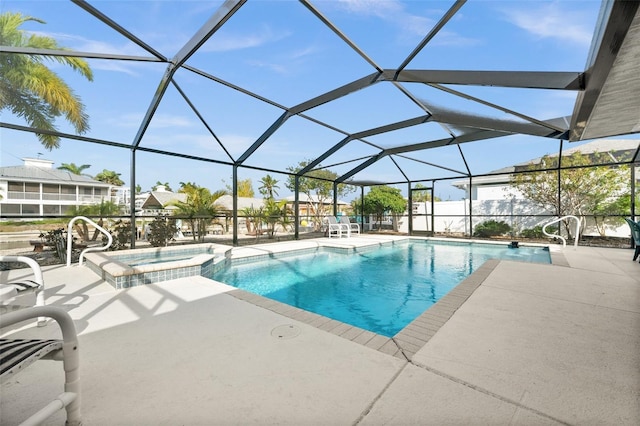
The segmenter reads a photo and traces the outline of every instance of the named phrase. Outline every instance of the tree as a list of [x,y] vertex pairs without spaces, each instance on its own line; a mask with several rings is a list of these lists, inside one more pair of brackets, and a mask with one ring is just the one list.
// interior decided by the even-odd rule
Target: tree
[[263,215],[264,217],[263,210],[264,210],[262,206],[256,209],[252,206],[241,209],[241,214],[245,219],[246,226],[248,235],[249,234],[255,233],[256,237],[257,237],[260,231],[261,223]]
[[288,208],[286,200],[277,201],[273,198],[267,198],[265,201],[265,206],[261,209],[262,219],[267,224],[267,232],[268,238],[273,238],[275,234],[277,225],[280,224],[286,232],[287,227],[291,225],[291,210]]
[[184,216],[189,223],[193,232],[193,240],[204,241],[207,226],[212,223],[219,214],[219,210],[214,204],[217,199],[226,194],[226,191],[217,191],[212,193],[206,188],[198,186],[195,184],[190,183],[183,185],[181,191],[188,195],[185,202],[177,201],[169,203],[177,207],[176,216]]
[[[247,178],[248,179],[238,180],[237,185],[238,192],[237,197],[255,198],[255,193],[253,189],[253,185],[251,179]],[[226,190],[228,194],[233,194],[233,189],[232,185],[227,184],[223,179],[223,183],[225,183]]]
[[278,195],[278,189],[281,189],[278,185],[278,180],[270,176],[272,175],[267,175],[260,180],[261,185],[258,189],[264,198],[269,199],[273,199],[275,195]]
[[[525,166],[531,173],[514,174],[509,185],[537,206],[558,216],[573,215],[583,218],[593,217],[599,230],[604,230],[602,221],[598,226],[598,217],[602,218],[605,211],[611,212],[611,208],[624,205],[620,198],[628,197],[629,167],[625,165],[614,166],[584,167],[595,164],[604,164],[609,160],[608,153],[595,153],[587,155],[577,152],[562,158],[562,167],[559,180],[557,170],[547,170],[558,167],[558,159],[554,156],[543,156],[539,163]],[[573,238],[572,230],[567,220],[564,224],[568,237]],[[561,196],[558,201],[558,190]]]
[[189,191],[197,189],[198,185],[194,182],[180,182],[180,189],[177,191],[180,193],[188,193]]
[[368,215],[371,214],[375,215],[380,229],[383,217],[387,214],[392,214],[394,217],[394,227],[397,227],[397,215],[402,213],[406,210],[407,202],[402,195],[400,190],[387,186],[374,186],[364,197],[364,214]]
[[[73,126],[78,134],[85,134],[89,129],[89,119],[81,100],[67,84],[55,73],[42,63],[46,60],[56,62],[69,66],[88,80],[93,81],[93,74],[87,62],[81,58],[73,57],[26,54],[13,54],[1,53],[0,58],[0,110],[8,109],[17,116],[25,119],[30,126],[39,129],[56,131],[55,118],[63,116]],[[0,13],[0,45],[13,47],[58,50],[67,50],[53,38],[36,34],[30,34],[18,27],[28,22],[46,23],[39,19],[16,12]],[[49,150],[60,147],[60,137],[40,133],[36,135],[45,148]]]
[[[72,217],[79,216],[93,217],[98,216],[99,218],[97,224],[102,227],[104,223],[104,217],[114,215],[120,213],[120,207],[116,204],[110,201],[106,201],[102,200],[99,204],[76,206],[67,211],[67,215]],[[100,231],[96,228],[94,231],[93,236],[90,236],[88,225],[84,220],[77,220],[74,224],[75,230],[82,241],[95,241],[100,234]]]
[[60,170],[64,170],[76,175],[83,175],[83,171],[91,167],[89,164],[84,164],[80,166],[79,166],[74,163],[61,163],[63,164],[56,169]]
[[278,194],[277,190],[280,187],[276,184],[279,182],[268,174],[260,180],[261,186],[258,188],[260,193],[262,194],[264,198],[269,199],[274,199],[274,195],[277,196]]
[[[431,191],[421,183],[417,183],[414,187],[412,194],[412,200],[415,202],[422,202],[431,201],[432,197]],[[442,201],[438,196],[434,197],[434,201]]]
[[156,191],[158,187],[163,186],[164,186],[167,191],[172,192],[173,192],[168,182],[163,183],[159,181],[158,180],[154,186],[152,186],[152,191]]
[[103,171],[97,174],[94,179],[103,182],[108,183],[115,186],[121,186],[125,184],[120,178],[121,174],[111,170],[103,169]]
[[[299,178],[299,191],[307,196],[309,200],[309,205],[315,224],[315,231],[320,229],[322,221],[322,217],[328,213],[327,209],[332,203],[333,183],[339,176],[335,173],[322,168],[318,164],[318,169],[313,170]],[[309,164],[309,161],[301,161],[297,166],[293,166],[286,168],[290,173],[286,185],[289,190],[295,191],[295,176],[298,172]],[[337,187],[337,197],[343,197],[355,189],[347,184],[339,184]]]

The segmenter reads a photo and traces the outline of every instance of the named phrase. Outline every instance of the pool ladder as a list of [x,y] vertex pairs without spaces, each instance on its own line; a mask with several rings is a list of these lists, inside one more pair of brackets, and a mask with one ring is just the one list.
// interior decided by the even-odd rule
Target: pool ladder
[[73,242],[72,231],[73,231],[72,227],[75,221],[80,220],[84,220],[92,225],[101,232],[106,235],[108,239],[108,243],[104,246],[90,247],[86,248],[80,253],[78,266],[82,266],[83,259],[85,253],[92,251],[100,251],[105,250],[111,246],[113,239],[111,235],[107,230],[100,226],[92,220],[84,216],[76,216],[70,221],[68,225],[67,236],[67,256],[66,265],[67,267],[71,266],[72,254],[72,248]]
[[566,239],[558,234],[550,234],[546,232],[547,226],[554,224],[566,219],[574,219],[576,222],[575,234],[574,239],[574,251],[578,245],[579,234],[581,223],[581,219],[575,216],[571,215],[566,215],[555,219],[546,224],[542,228],[542,233],[547,236],[553,238],[558,238],[562,240],[563,248],[566,248]]

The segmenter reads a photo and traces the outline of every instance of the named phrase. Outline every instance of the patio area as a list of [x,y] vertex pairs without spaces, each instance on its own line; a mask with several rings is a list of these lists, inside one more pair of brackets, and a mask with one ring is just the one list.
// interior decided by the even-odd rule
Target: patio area
[[[411,353],[384,350],[385,340],[347,330],[338,323],[308,321],[299,311],[263,306],[237,296],[234,288],[198,276],[117,291],[85,267],[44,266],[47,304],[62,306],[74,318],[80,339],[83,420],[85,425],[221,425],[233,424],[350,425],[406,424],[577,425],[637,425],[640,418],[640,264],[632,261],[633,249],[578,247],[554,256],[553,265],[497,261],[471,276],[478,286],[446,317],[431,316],[438,323],[427,342]],[[64,379],[60,362],[39,361],[1,387],[1,425],[15,425],[59,393]],[[376,244],[398,237],[365,235],[336,241],[324,238],[259,246],[259,250],[277,250],[286,245],[326,243],[348,245]],[[36,328],[35,322],[2,331],[6,335],[30,337],[58,337],[56,325]],[[28,273],[27,269],[0,272],[0,278],[18,278]],[[63,410],[45,424],[64,425],[65,414]],[[283,327],[296,332],[282,333]]]

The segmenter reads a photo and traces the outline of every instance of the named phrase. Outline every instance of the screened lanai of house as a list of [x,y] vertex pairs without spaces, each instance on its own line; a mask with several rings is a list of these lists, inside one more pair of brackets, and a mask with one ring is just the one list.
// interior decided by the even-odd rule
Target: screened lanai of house
[[[55,131],[30,126],[24,118],[5,108],[0,122],[4,162],[40,153],[59,162],[91,163],[100,169],[118,170],[134,193],[137,185],[148,187],[157,182],[192,182],[215,190],[227,183],[237,203],[237,182],[270,174],[282,183],[292,178],[292,193],[298,202],[297,179],[320,169],[334,173],[334,185],[346,183],[365,189],[375,185],[397,185],[409,197],[416,184],[443,198],[461,197],[450,182],[490,175],[495,170],[601,138],[636,137],[640,129],[640,14],[637,1],[568,2],[481,2],[477,1],[381,2],[267,1],[235,0],[198,2],[20,1],[6,0],[2,10],[37,17],[47,24],[30,23],[26,31],[49,34],[68,50],[0,46],[4,58],[22,54],[86,58],[94,72],[92,82],[61,66],[52,66],[83,100],[92,128],[80,135],[61,118]],[[52,134],[61,137],[61,147],[47,153],[39,144],[37,134]],[[623,164],[636,164],[638,149]]]

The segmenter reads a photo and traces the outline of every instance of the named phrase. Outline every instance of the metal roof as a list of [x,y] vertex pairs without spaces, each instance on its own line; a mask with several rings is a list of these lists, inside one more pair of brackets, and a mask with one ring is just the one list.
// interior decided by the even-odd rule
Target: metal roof
[[5,180],[31,181],[44,183],[73,184],[109,187],[113,186],[107,183],[95,180],[87,176],[73,174],[67,171],[47,168],[23,166],[9,166],[5,167],[0,167],[0,179]]

